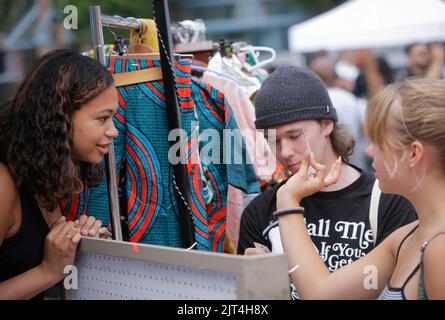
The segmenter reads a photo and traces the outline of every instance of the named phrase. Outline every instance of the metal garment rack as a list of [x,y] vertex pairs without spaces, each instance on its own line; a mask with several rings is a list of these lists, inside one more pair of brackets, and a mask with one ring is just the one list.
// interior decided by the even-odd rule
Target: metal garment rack
[[[162,72],[164,83],[165,96],[168,115],[168,125],[170,130],[182,128],[178,99],[176,89],[174,66],[172,62],[174,59],[170,29],[170,21],[167,0],[152,0],[153,6],[153,14],[158,30],[158,37]],[[193,219],[191,210],[188,204],[190,197],[189,193],[186,163],[182,160],[179,164],[173,165],[174,182],[177,193],[179,212],[179,219],[184,248],[188,248],[195,243],[195,233]],[[140,22],[134,18],[124,18],[117,16],[112,16],[102,15],[100,6],[92,6],[89,10],[92,41],[95,58],[106,66],[106,58],[104,46],[103,26],[124,29],[132,29],[139,30],[141,26]],[[114,145],[110,144],[109,152],[105,159],[109,199],[113,236],[114,240],[123,241],[121,219],[119,207],[119,201],[116,177]]]

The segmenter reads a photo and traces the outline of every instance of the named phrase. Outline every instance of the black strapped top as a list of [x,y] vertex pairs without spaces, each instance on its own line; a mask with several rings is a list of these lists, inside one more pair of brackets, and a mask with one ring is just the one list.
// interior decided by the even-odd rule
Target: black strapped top
[[[16,235],[8,239],[4,239],[0,247],[0,282],[9,279],[37,266],[41,263],[43,259],[45,239],[49,231],[49,228],[34,198],[26,192],[21,191],[20,194],[22,220],[21,225]],[[34,299],[43,299],[44,293],[37,295]]]

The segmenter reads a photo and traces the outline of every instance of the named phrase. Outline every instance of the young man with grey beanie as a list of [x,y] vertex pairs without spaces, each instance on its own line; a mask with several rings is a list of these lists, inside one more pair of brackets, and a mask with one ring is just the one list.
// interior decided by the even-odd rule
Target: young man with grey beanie
[[[332,104],[324,84],[316,74],[308,69],[287,66],[277,68],[263,84],[257,96],[255,106],[256,119],[255,124],[258,129],[265,129],[265,136],[274,136],[276,157],[292,174],[298,171],[305,152],[312,152],[317,162],[329,168],[340,156],[342,160],[342,171],[338,182],[302,200],[301,204],[305,209],[304,215],[309,233],[317,250],[331,272],[362,257],[399,227],[416,220],[415,210],[407,200],[399,196],[380,193],[378,189],[373,190],[375,177],[348,163],[349,157],[353,151],[354,141],[343,126],[338,124],[337,113]],[[276,208],[276,191],[284,182],[260,194],[248,205],[241,216],[240,233],[238,248],[238,254],[255,254],[267,252],[262,245],[274,252],[283,252],[277,222],[272,215]],[[375,208],[370,211],[372,194]]]

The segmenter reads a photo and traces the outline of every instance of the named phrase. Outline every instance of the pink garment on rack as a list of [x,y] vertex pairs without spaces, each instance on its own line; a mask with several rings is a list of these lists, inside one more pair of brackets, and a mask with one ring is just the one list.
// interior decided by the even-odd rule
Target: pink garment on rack
[[271,152],[268,144],[262,132],[256,129],[255,124],[255,110],[250,98],[240,85],[231,80],[212,73],[207,71],[203,74],[202,81],[214,87],[223,93],[225,97],[232,109],[236,121],[241,131],[245,140],[250,159],[253,163],[257,177],[268,182],[276,168],[277,164],[274,156]]
[[227,201],[227,206],[226,229],[232,241],[234,248],[237,248],[238,244],[239,235],[240,221],[241,215],[244,209],[243,202],[243,198],[244,192],[230,185],[228,186]]
[[236,249],[238,246],[239,232],[241,215],[246,206],[250,203],[251,200],[258,195],[258,193],[252,194],[246,194],[241,190],[230,185],[228,186],[227,215],[227,220],[226,230],[229,234],[231,238],[233,244]]
[[[276,168],[276,162],[275,157],[270,150],[267,141],[264,137],[263,133],[257,130],[254,123],[255,119],[255,114],[254,107],[249,97],[243,88],[232,80],[216,75],[210,72],[205,72],[201,80],[222,92],[232,109],[234,116],[239,128],[242,132],[245,140],[249,157],[253,163],[257,178],[267,181],[270,180]],[[236,249],[238,243],[240,219],[242,213],[252,196],[246,194],[241,190],[229,185],[228,191],[227,208],[227,230]]]

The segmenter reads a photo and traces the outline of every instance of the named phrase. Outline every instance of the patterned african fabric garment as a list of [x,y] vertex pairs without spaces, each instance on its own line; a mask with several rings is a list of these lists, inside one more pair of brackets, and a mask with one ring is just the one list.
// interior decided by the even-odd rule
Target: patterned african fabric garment
[[[182,247],[182,240],[178,218],[179,213],[173,179],[173,171],[168,158],[170,146],[168,139],[169,134],[163,84],[162,80],[117,87],[119,107],[113,121],[120,134],[114,141],[117,176],[120,196],[124,197],[128,219],[128,229],[130,241],[174,247]],[[196,160],[198,151],[197,139],[198,131],[191,131],[190,119],[194,117],[194,104],[191,98],[191,76],[190,62],[183,60],[178,60],[175,64],[182,122],[188,138],[184,141],[185,153],[187,157],[187,173],[191,196],[190,205],[195,228],[195,235],[198,250],[210,250],[207,215],[205,205],[207,201],[206,189],[200,181],[204,178]],[[106,181],[99,186],[90,189],[87,205],[87,213],[99,219],[106,225],[110,221]],[[111,58],[108,62],[111,73],[117,74],[161,66],[160,61],[156,60]],[[74,212],[80,213],[73,206],[79,207],[81,201],[75,199],[66,202],[69,206],[63,207],[65,213]]]
[[[167,116],[162,81],[152,81],[118,88],[119,109],[114,119],[119,135],[114,141],[119,194],[124,200],[121,204],[121,210],[126,207],[126,211],[130,241],[169,246],[182,247],[182,241],[179,228],[177,198],[173,185],[172,168],[168,159],[169,150]],[[201,149],[206,145],[200,141],[198,136],[203,130],[211,128],[221,130],[238,128],[229,106],[220,92],[198,81],[190,81],[190,64],[186,61],[180,60],[175,63],[182,124],[187,137],[184,147],[187,160],[187,170],[191,198],[189,203],[195,227],[195,235],[198,250],[225,251],[227,183],[232,183],[247,192],[259,192],[253,167],[245,164],[248,160],[243,157],[242,164],[203,166]],[[64,212],[74,218],[87,212],[99,219],[105,224],[110,223],[106,183],[104,181],[99,187],[91,188],[86,194],[77,196],[63,204]],[[110,69],[111,73],[119,73],[145,69],[160,66],[160,62],[155,60],[129,60],[112,58]],[[235,157],[239,154],[247,154],[243,139],[231,154]]]
[[74,197],[70,199],[65,199],[60,202],[60,206],[66,218],[66,220],[71,221],[78,219],[82,215],[87,215],[87,207],[89,196],[90,191],[85,184],[84,191],[80,193]]
[[[199,144],[201,165],[212,196],[207,206],[210,242],[212,246],[212,251],[224,251],[224,241],[227,230],[227,213],[229,184],[242,190],[246,193],[259,193],[259,186],[253,165],[248,153],[246,144],[240,131],[231,108],[224,96],[219,90],[193,77],[192,94],[199,122],[200,139]],[[230,239],[234,240],[234,235],[230,234]],[[211,133],[219,133],[214,135]]]

